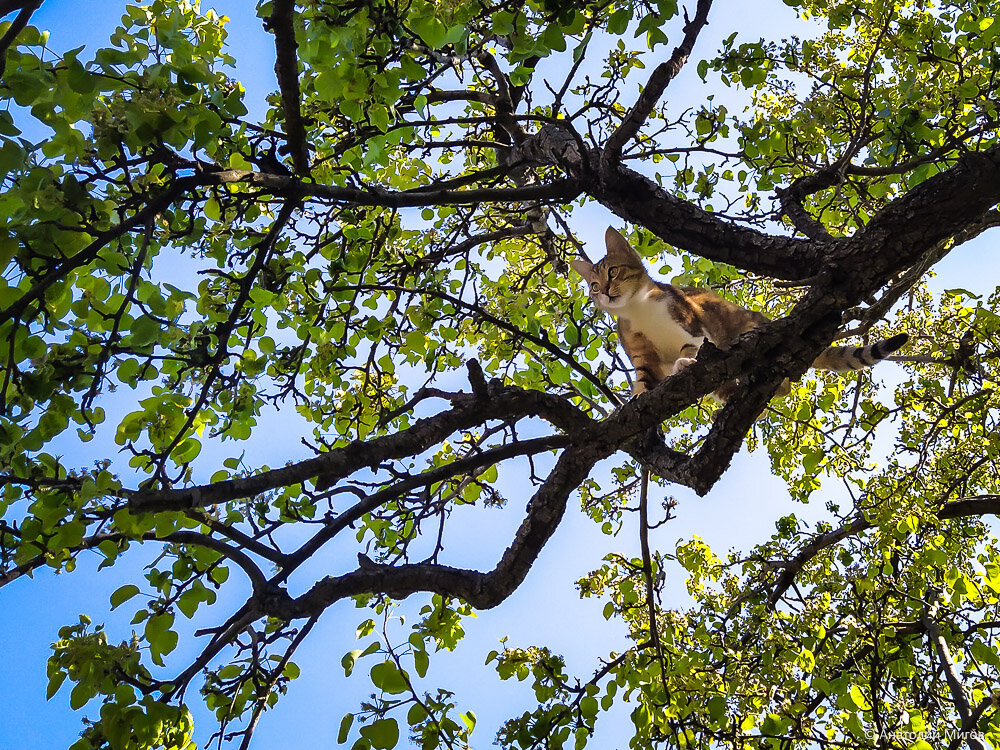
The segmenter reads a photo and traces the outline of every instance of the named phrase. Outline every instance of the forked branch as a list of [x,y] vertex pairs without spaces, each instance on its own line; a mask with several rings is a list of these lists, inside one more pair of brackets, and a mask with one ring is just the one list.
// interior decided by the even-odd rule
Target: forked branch
[[604,146],[604,159],[609,162],[618,162],[625,144],[636,135],[651,113],[668,85],[679,73],[688,60],[698,36],[708,21],[708,15],[713,0],[699,0],[694,19],[686,19],[683,40],[674,50],[669,60],[660,64],[654,69],[636,103]]

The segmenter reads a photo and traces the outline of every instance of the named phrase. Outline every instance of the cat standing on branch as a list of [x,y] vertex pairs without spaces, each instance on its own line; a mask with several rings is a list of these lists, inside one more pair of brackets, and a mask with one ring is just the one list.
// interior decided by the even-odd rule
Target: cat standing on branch
[[[607,255],[595,265],[579,258],[570,264],[588,284],[591,298],[597,306],[617,318],[619,339],[637,373],[632,392],[639,394],[650,390],[659,382],[694,362],[702,343],[706,340],[724,350],[732,346],[741,335],[768,321],[762,313],[744,308],[720,297],[712,290],[678,287],[654,280],[647,272],[639,255],[619,232],[609,226],[606,232]],[[904,345],[909,337],[903,333],[864,347],[830,346],[811,363],[813,368],[840,372],[849,372],[873,365]],[[723,402],[731,394],[736,382],[732,381],[719,388],[714,395]],[[787,379],[779,389],[780,396],[788,393],[789,385]]]

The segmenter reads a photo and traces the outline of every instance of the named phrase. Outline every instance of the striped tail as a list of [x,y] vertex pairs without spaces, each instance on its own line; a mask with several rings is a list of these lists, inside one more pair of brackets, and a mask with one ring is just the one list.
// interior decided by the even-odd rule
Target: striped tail
[[835,346],[828,347],[813,363],[812,368],[841,372],[849,372],[871,366],[885,358],[905,344],[908,339],[907,333],[902,333],[865,347]]

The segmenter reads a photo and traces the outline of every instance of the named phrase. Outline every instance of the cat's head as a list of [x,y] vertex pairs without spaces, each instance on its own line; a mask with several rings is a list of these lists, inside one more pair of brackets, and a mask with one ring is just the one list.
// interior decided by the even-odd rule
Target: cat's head
[[589,284],[590,296],[601,309],[612,313],[628,304],[636,293],[645,285],[648,275],[640,257],[623,236],[610,226],[606,232],[607,255],[594,265],[583,259],[572,260],[570,266]]

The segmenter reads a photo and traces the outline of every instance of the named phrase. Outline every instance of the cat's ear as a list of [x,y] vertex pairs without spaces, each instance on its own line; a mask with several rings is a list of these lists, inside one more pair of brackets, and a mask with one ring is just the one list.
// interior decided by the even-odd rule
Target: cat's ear
[[594,273],[594,265],[583,259],[575,259],[570,261],[570,265],[584,280],[589,282],[592,280]]
[[608,256],[628,258],[641,265],[642,261],[641,258],[622,235],[616,230],[609,226],[606,231],[605,236]]

